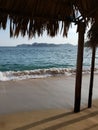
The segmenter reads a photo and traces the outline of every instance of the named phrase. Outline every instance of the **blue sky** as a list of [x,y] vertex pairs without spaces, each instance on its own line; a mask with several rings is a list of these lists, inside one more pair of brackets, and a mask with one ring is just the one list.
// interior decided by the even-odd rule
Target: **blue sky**
[[20,36],[17,38],[10,38],[9,32],[9,28],[7,24],[7,28],[6,30],[2,30],[1,28],[0,33],[0,46],[15,46],[19,44],[31,44],[35,42],[42,43],[53,43],[57,44],[62,43],[62,44],[67,43],[74,44],[72,45],[77,45],[77,40],[78,42],[77,36],[78,34],[76,32],[76,26],[74,25],[71,26],[69,30],[68,37],[66,38],[67,37],[62,37],[62,35],[57,35],[56,37],[52,38],[46,35],[46,34],[45,32],[43,36],[30,39],[29,40],[27,36],[24,37],[24,38]]

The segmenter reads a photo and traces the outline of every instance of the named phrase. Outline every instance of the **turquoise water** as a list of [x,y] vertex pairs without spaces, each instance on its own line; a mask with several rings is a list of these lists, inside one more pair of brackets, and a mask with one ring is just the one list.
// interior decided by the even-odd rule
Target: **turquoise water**
[[19,71],[26,70],[31,70],[38,69],[51,68],[55,67],[56,68],[62,68],[75,67],[76,63],[76,47],[69,48],[59,47],[34,47],[30,48],[30,47],[25,48],[11,47],[3,47],[5,48],[0,48],[0,71],[16,71],[21,70]]
[[[45,70],[49,71],[51,68],[53,71],[54,67],[57,71],[59,68],[61,73],[61,69],[75,69],[76,67],[77,50],[77,46],[56,46],[52,47],[29,47],[25,48],[21,47],[0,47],[0,72],[3,73],[3,77],[4,76],[4,72],[7,72],[8,75],[10,71],[12,73],[10,74],[11,76],[13,71],[14,73],[18,71],[20,72],[27,71],[33,71],[32,73],[36,70],[38,75],[38,71],[40,68],[40,74],[41,72],[41,71]],[[91,52],[89,49],[85,49],[84,54],[84,60],[83,65],[86,69],[90,68],[91,58]],[[98,58],[96,54],[96,66],[98,66]],[[45,72],[42,72],[43,73],[45,74]],[[47,73],[50,74],[50,73],[51,72]],[[31,76],[31,73],[30,74]],[[19,75],[20,77],[20,74]]]

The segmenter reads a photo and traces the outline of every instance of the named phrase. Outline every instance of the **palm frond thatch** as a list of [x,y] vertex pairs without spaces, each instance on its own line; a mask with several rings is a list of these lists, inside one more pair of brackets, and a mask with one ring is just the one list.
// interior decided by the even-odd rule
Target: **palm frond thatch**
[[91,27],[89,31],[88,32],[88,36],[87,34],[88,39],[88,43],[89,45],[87,46],[91,47],[95,46],[96,48],[98,45],[98,1],[96,0],[77,0],[76,5],[78,8],[78,9],[80,12],[85,22],[86,21],[88,24],[90,22],[91,23]]
[[59,0],[21,0],[15,0],[17,1],[11,0],[8,1],[4,0],[0,0],[0,28],[1,26],[4,30],[6,27],[7,18],[11,19],[10,20],[10,36],[18,36],[20,32],[22,36],[25,36],[26,34],[30,37],[32,37],[38,34],[38,36],[42,35],[44,30],[46,30],[48,35],[53,36],[57,35],[58,32],[60,28],[59,23],[60,20],[62,20],[62,24],[63,26],[62,30],[63,32],[63,36],[67,35],[68,30],[70,23],[70,19],[69,21],[68,17],[73,16],[72,3],[72,1],[64,0],[59,1]]
[[[63,36],[67,36],[68,30],[71,23],[72,22],[78,22],[77,18],[79,14],[75,12],[80,12],[82,19],[86,24],[90,21],[92,25],[92,29],[89,32],[89,38],[92,39],[91,36],[95,38],[95,32],[93,28],[97,28],[98,26],[98,3],[97,5],[98,1],[96,0],[7,0],[0,0],[0,28],[6,29],[7,20],[9,19],[10,21],[10,36],[14,36],[18,37],[20,33],[23,36],[28,35],[30,39],[31,38],[37,35],[39,36],[42,35],[45,30],[47,31],[47,34],[53,37],[58,34],[58,33],[61,29]],[[60,23],[61,20],[61,25]]]

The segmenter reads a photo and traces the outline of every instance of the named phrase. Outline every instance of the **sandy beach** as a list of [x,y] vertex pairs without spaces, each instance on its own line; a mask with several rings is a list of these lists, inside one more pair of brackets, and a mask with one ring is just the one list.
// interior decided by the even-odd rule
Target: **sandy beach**
[[[30,79],[18,81],[12,81],[0,82],[0,130],[10,130],[14,129],[19,130],[25,130],[30,129],[38,130],[43,129],[52,130],[59,129],[57,130],[65,129],[65,125],[66,126],[66,130],[73,129],[78,130],[79,125],[80,126],[84,126],[79,129],[80,130],[89,130],[91,124],[91,126],[96,130],[96,127],[98,127],[98,120],[97,122],[98,116],[98,110],[97,112],[98,104],[98,80],[98,76],[96,73],[95,76],[94,82],[93,101],[93,108],[91,109],[86,109],[87,107],[88,94],[89,82],[89,75],[84,75],[83,78],[82,89],[81,108],[81,112],[77,114],[73,114],[74,105],[74,101],[75,81],[75,76],[71,76],[65,77],[67,76],[54,77],[39,79]],[[80,120],[79,122],[78,124],[78,120]],[[87,120],[87,122],[84,121]],[[90,119],[88,118],[91,117]]]

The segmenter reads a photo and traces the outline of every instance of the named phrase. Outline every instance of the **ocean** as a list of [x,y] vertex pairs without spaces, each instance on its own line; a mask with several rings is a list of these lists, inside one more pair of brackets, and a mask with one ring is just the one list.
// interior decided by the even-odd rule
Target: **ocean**
[[[70,75],[75,73],[76,68],[77,50],[77,46],[67,45],[58,45],[60,46],[37,47],[0,47],[0,81],[13,80],[18,80],[30,78],[41,78],[50,76],[65,75],[69,76]],[[90,68],[91,60],[91,50],[87,48],[85,48],[84,51],[84,55],[83,68],[84,72],[89,72]],[[98,52],[97,50],[96,57],[96,69],[98,65]]]

